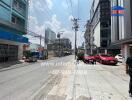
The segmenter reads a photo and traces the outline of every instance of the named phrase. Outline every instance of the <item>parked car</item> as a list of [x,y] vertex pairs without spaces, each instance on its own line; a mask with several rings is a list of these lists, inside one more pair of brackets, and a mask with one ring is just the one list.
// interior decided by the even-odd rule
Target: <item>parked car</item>
[[80,52],[78,53],[77,54],[77,59],[79,60],[83,60],[84,58],[84,52]]
[[101,64],[105,64],[116,65],[118,62],[118,60],[114,57],[110,55],[102,54],[96,56],[97,62],[98,60]]
[[121,62],[122,63],[123,62],[123,58],[122,54],[118,54],[114,57],[119,61],[117,62]]
[[95,64],[96,64],[96,57],[94,56],[86,55],[88,56],[84,56],[84,61],[83,59],[84,63]]

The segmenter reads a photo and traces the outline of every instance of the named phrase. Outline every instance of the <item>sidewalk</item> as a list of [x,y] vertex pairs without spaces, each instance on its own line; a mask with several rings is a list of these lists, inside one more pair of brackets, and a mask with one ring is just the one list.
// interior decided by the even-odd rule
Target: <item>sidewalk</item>
[[132,100],[132,98],[129,97],[128,90],[129,80],[129,76],[125,74],[124,66],[123,65],[117,66],[110,66],[98,64],[96,65],[91,65],[87,64],[87,65],[82,62],[78,63],[80,64],[77,64],[75,69],[73,70],[75,71],[70,77],[69,86],[67,94],[67,99],[65,100]]
[[53,57],[51,58],[50,58],[46,60],[39,60],[36,62],[31,63],[25,62],[22,60],[12,62],[0,63],[0,72],[4,71],[18,68],[23,67],[30,65],[39,63],[50,60],[55,59],[57,57]]

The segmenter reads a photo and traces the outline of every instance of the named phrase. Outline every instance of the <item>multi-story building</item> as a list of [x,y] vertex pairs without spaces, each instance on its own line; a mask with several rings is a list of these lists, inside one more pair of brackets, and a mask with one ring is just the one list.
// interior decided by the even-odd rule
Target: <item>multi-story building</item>
[[0,0],[0,62],[6,61],[10,61],[14,60],[21,59],[23,54],[23,44],[28,43],[28,39],[23,36],[24,35],[27,33],[26,30],[27,26],[28,12],[28,0]]
[[72,45],[71,46],[71,41],[67,38],[63,38],[59,39],[55,39],[54,43],[50,44],[48,44],[47,49],[50,50],[54,51],[54,53],[56,56],[63,55],[68,52],[69,53],[71,53]]
[[111,11],[110,0],[93,0],[92,6],[90,12],[90,23],[88,25],[90,28],[90,36],[88,36],[92,39],[90,41],[91,46],[94,50],[95,47],[97,51],[99,53],[108,53],[104,51],[107,51],[109,46],[111,42],[111,13],[110,13]]
[[111,30],[112,28],[111,34],[112,44],[118,46],[118,44],[121,48],[121,52],[123,55],[125,59],[129,56],[130,56],[130,53],[132,53],[132,0],[111,0],[111,6],[112,8],[118,6],[122,7],[123,9],[124,7],[124,12],[123,16],[111,16]]
[[56,38],[56,33],[54,32],[49,28],[48,27],[45,31],[45,43],[48,44],[53,43],[53,42]]
[[90,21],[89,19],[86,26],[86,30],[84,35],[85,41],[85,54],[91,54],[91,43],[90,45],[91,41],[90,43],[91,39],[91,28]]

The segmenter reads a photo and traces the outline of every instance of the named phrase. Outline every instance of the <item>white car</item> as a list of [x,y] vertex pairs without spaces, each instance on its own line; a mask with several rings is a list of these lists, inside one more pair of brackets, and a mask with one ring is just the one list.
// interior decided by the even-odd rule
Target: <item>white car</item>
[[120,61],[122,63],[123,62],[123,58],[122,54],[119,54],[114,57],[118,60],[119,63]]

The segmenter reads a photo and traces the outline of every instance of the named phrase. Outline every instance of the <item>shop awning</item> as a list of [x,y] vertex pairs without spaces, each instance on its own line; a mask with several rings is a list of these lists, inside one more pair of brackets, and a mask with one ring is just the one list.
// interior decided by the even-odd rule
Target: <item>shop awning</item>
[[25,37],[21,35],[15,34],[13,33],[0,30],[0,39],[13,41],[23,43],[28,43],[28,38]]

